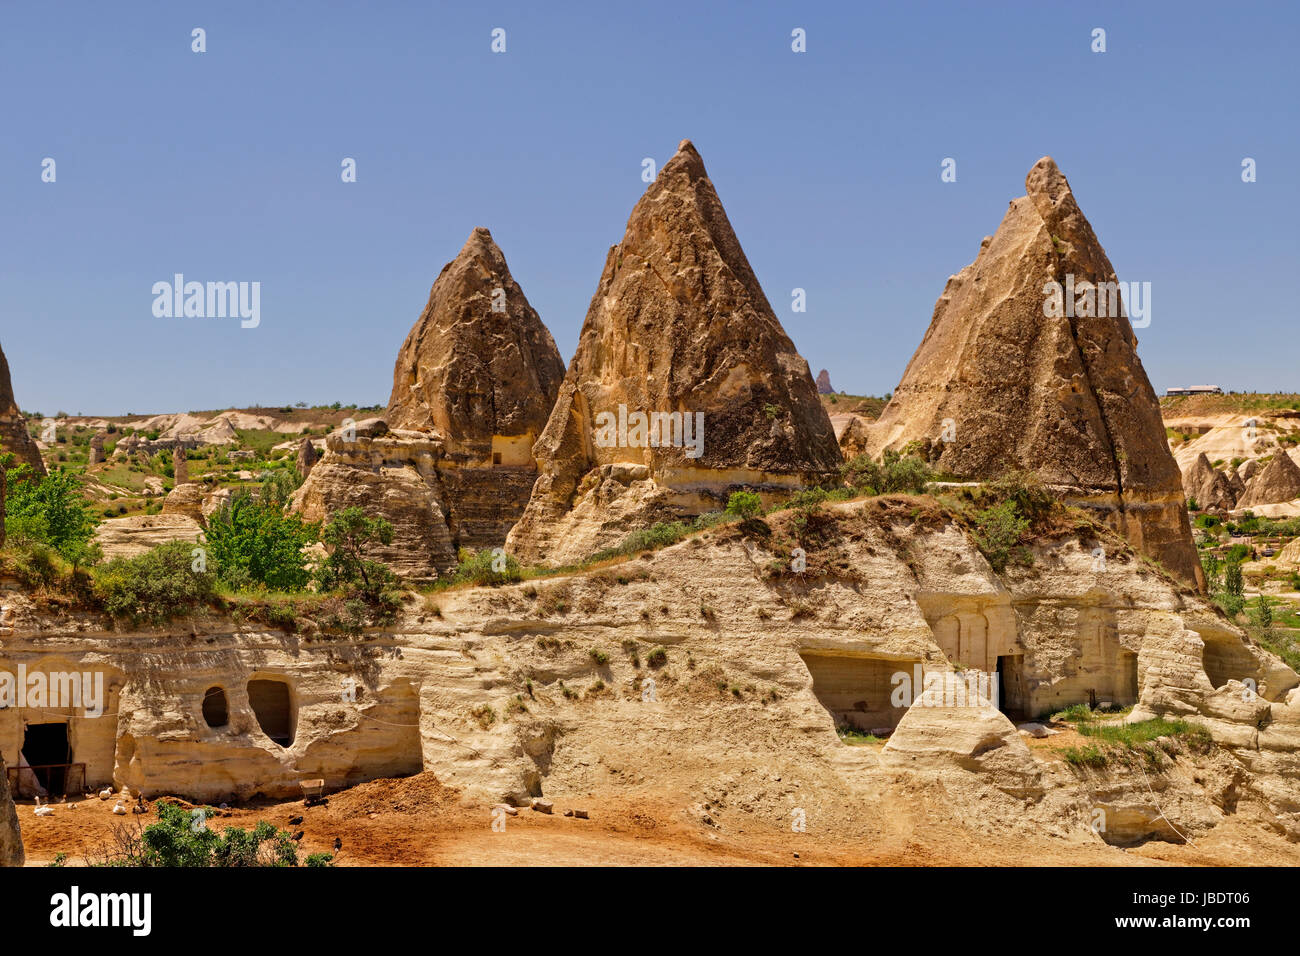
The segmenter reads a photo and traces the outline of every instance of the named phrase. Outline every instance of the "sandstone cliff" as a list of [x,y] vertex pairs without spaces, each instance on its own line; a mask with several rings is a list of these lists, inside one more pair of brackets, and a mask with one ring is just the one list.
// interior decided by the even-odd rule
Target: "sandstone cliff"
[[511,532],[508,548],[526,562],[576,560],[658,520],[720,508],[729,490],[744,486],[789,490],[832,474],[842,460],[830,422],[817,396],[811,373],[778,321],[732,229],[697,150],[685,140],[632,210],[623,240],[610,251],[554,409],[534,449],[541,472],[524,516]]
[[39,474],[45,474],[45,467],[37,446],[28,433],[26,423],[16,402],[12,387],[9,367],[2,349],[0,349],[0,452],[9,452],[15,454],[15,464],[26,462]]
[[[810,828],[833,829],[846,840],[891,839],[899,814],[915,815],[915,840],[937,813],[968,838],[1104,853],[1108,845],[1169,838],[1167,818],[1199,843],[1215,830],[1279,834],[1280,854],[1300,838],[1294,782],[1300,772],[1300,678],[1203,602],[1152,570],[1113,536],[1084,533],[1033,543],[1033,565],[995,574],[964,530],[922,498],[898,498],[834,505],[801,528],[775,516],[770,538],[731,525],[610,569],[509,586],[444,592],[436,609],[414,603],[389,628],[324,640],[209,617],[154,631],[106,632],[81,613],[42,614],[21,595],[8,595],[0,669],[101,672],[106,692],[103,717],[70,713],[71,740],[93,786],[111,782],[151,796],[171,792],[199,800],[297,795],[299,780],[322,776],[331,790],[373,777],[428,771],[472,800],[664,794],[679,808],[707,804],[741,827],[789,830],[792,807],[805,810]],[[1005,712],[1034,716],[1091,699],[1138,706],[1135,716],[1180,715],[1207,726],[1218,748],[1203,764],[1172,766],[1167,755],[1130,779],[1075,771],[1049,751],[1028,751]],[[1000,699],[936,700],[925,676],[978,673],[1003,677]],[[836,726],[893,733],[884,750],[842,744]],[[10,756],[21,740],[22,712],[0,709],[0,751]],[[788,571],[788,541],[793,534],[808,548],[807,573]],[[1090,827],[1099,805],[1110,811],[1111,826],[1100,834]]]
[[1026,196],[1013,200],[995,235],[983,241],[976,260],[948,281],[925,335],[879,421],[872,428],[873,452],[920,443],[936,467],[959,479],[988,479],[1013,468],[1033,470],[1071,500],[1097,508],[1117,530],[1191,586],[1201,581],[1177,467],[1167,445],[1158,402],[1136,352],[1137,343],[1118,296],[1114,270],[1059,168],[1046,156],[1028,172]]

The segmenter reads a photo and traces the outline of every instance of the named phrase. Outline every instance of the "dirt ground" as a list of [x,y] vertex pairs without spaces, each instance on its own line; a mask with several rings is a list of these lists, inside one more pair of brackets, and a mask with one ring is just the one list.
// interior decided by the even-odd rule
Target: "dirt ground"
[[[493,806],[464,802],[460,793],[439,783],[430,773],[407,778],[375,780],[329,796],[327,804],[306,808],[302,800],[264,801],[230,808],[208,825],[250,827],[261,819],[301,836],[301,853],[332,852],[336,839],[342,842],[338,866],[662,866],[805,865],[823,866],[1106,865],[1266,865],[1293,861],[1294,851],[1281,836],[1229,820],[1192,846],[1153,842],[1129,850],[1061,842],[1010,842],[966,829],[932,792],[905,786],[884,795],[887,812],[869,822],[870,837],[854,844],[827,838],[811,827],[805,832],[786,831],[743,811],[690,807],[684,794],[648,790],[634,798],[555,800],[553,815],[519,807],[517,815],[506,815],[504,832],[493,831]],[[115,828],[155,822],[156,806],[136,817],[112,815],[112,802],[91,798],[54,805],[53,816],[36,817],[31,800],[17,804],[29,866],[43,866],[63,852],[69,865],[82,865],[85,855],[109,841]],[[1046,759],[1060,738],[1034,742],[1036,752]],[[564,809],[586,809],[591,819],[564,816]]]

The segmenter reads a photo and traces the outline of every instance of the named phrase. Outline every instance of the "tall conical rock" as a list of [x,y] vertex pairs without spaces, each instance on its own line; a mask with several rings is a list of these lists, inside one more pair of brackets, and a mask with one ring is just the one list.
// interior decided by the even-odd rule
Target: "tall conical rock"
[[1286,503],[1300,497],[1300,468],[1285,450],[1279,450],[1267,464],[1248,482],[1245,494],[1237,504],[1237,508],[1246,508],[1272,504]]
[[[983,241],[976,261],[948,280],[925,335],[879,421],[872,427],[872,450],[899,449],[918,441],[938,469],[961,479],[992,478],[1010,469],[1032,469],[1074,503],[1095,507],[1140,550],[1158,560],[1189,586],[1202,580],[1185,509],[1180,472],[1168,448],[1157,399],[1136,353],[1136,340],[1118,297],[1115,272],[1063,175],[1049,156],[1035,163],[1026,180],[1026,196],[1013,200],[995,235]],[[1087,309],[1086,284],[1102,284],[1107,295],[1094,294],[1095,306]],[[1076,316],[1066,315],[1064,289],[1072,288]]]
[[517,464],[531,463],[530,448],[548,420],[565,368],[552,337],[512,276],[503,255],[486,228],[474,228],[457,257],[443,268],[432,288],[426,308],[404,341],[395,363],[393,387],[385,419],[391,429],[436,430],[442,435],[449,458],[489,462],[494,453]]
[[0,348],[0,452],[9,452],[15,455],[15,464],[26,462],[39,474],[44,475],[46,471],[40,452],[27,430],[26,423],[17,404],[12,387],[9,367],[2,348]]
[[[656,521],[722,507],[730,489],[789,490],[834,473],[842,458],[808,367],[779,323],[732,229],[697,150],[685,140],[632,210],[622,242],[611,248],[552,414],[534,449],[541,472],[525,514],[510,534],[508,549],[526,561],[564,562],[582,557]],[[684,426],[702,422],[701,443],[689,444]],[[638,429],[638,416],[653,416],[659,427]]]
[[458,548],[499,547],[524,510],[537,470],[531,447],[544,427],[563,375],[563,364],[552,337],[526,299],[487,229],[475,228],[455,259],[443,268],[432,287],[426,307],[404,341],[395,364],[392,393],[385,418],[343,426],[327,436],[324,455],[312,465],[292,504],[308,520],[324,520],[343,508],[355,506],[391,522],[395,532],[394,542],[375,554],[407,578],[432,578],[456,565]]
[[1226,473],[1214,469],[1206,454],[1202,453],[1197,458],[1192,467],[1183,477],[1184,493],[1189,500],[1194,499],[1202,510],[1227,511],[1235,506],[1237,494],[1230,479]]

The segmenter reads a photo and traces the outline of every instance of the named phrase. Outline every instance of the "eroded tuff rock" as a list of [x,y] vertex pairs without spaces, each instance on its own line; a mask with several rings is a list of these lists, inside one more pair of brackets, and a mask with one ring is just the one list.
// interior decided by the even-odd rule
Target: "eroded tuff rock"
[[[1158,402],[1136,352],[1137,343],[1118,296],[1115,271],[1053,159],[1044,156],[1029,170],[1026,196],[1013,200],[995,235],[983,241],[976,261],[948,280],[925,335],[872,433],[873,452],[919,442],[937,468],[959,479],[988,479],[1014,468],[1033,470],[1071,501],[1098,509],[1109,523],[1190,586],[1202,580],[1186,514],[1180,473],[1168,448]],[[1086,298],[1087,283],[1094,287],[1091,307]]]
[[1194,500],[1202,510],[1229,511],[1235,506],[1237,495],[1230,477],[1225,472],[1214,469],[1207,456],[1201,453],[1183,479],[1184,493],[1189,500]]
[[[512,531],[507,548],[525,561],[561,562],[578,559],[658,520],[720,508],[730,490],[743,486],[787,490],[833,473],[842,460],[830,422],[817,396],[811,373],[778,321],[734,233],[696,149],[685,140],[632,210],[622,242],[610,249],[573,358],[546,426],[533,449],[541,471],[524,515]],[[638,427],[638,416],[660,416]]]
[[528,302],[487,229],[476,227],[456,258],[445,266],[432,286],[428,304],[402,346],[395,364],[393,389],[386,416],[333,432],[294,499],[293,507],[310,520],[322,520],[343,507],[356,506],[392,522],[396,537],[383,556],[401,575],[430,578],[456,564],[457,549],[500,546],[523,511],[538,470],[531,449],[546,422],[563,374],[563,363],[550,334]]
[[0,867],[18,867],[23,865],[25,857],[19,822],[8,783],[8,776],[3,755],[0,755]]
[[121,557],[135,557],[160,545],[176,541],[197,542],[202,532],[202,525],[188,512],[177,509],[169,513],[153,515],[137,515],[105,520],[97,524],[94,540],[102,549],[105,560]]
[[[1086,535],[1033,543],[1034,563],[995,574],[960,524],[918,516],[917,498],[831,504],[808,549],[808,574],[770,573],[793,518],[772,517],[773,543],[750,538],[738,527],[722,528],[623,566],[496,588],[453,590],[439,596],[439,615],[408,605],[390,626],[352,639],[302,640],[212,615],[148,631],[108,631],[80,612],[45,613],[22,595],[10,595],[0,669],[104,672],[104,717],[69,714],[75,759],[86,764],[89,785],[125,784],[149,797],[171,792],[206,803],[251,795],[296,796],[300,779],[322,777],[330,790],[373,777],[427,770],[472,800],[644,795],[647,788],[749,809],[740,827],[771,819],[788,831],[792,806],[806,809],[809,826],[843,828],[844,840],[879,836],[890,806],[920,814],[923,794],[936,794],[967,832],[1105,851],[1105,841],[1148,831],[1162,808],[1191,837],[1220,825],[1271,831],[1294,862],[1300,821],[1293,783],[1300,772],[1300,695],[1295,674],[1200,599],[1173,584],[1124,547],[1099,567]],[[950,704],[923,687],[928,674],[966,679],[976,671],[1002,674],[1001,709],[1036,715],[1095,699],[1138,706],[1134,716],[1179,715],[1207,726],[1220,748],[1203,787],[1184,757],[1170,773],[1082,773],[1026,745],[988,697]],[[841,744],[836,725],[894,732],[884,752]],[[1098,835],[1089,826],[1102,787],[1108,805],[1123,809],[1123,833]],[[22,742],[23,711],[0,709],[0,749],[9,757]],[[203,701],[216,692],[227,700],[224,724],[205,719]],[[267,680],[286,684],[282,707],[249,683]],[[651,670],[643,663],[654,648],[664,648],[664,666]],[[486,705],[503,717],[485,725],[476,716]],[[591,649],[606,652],[608,664],[593,670]],[[879,803],[897,785],[897,803]],[[356,700],[341,696],[351,678]],[[1162,788],[1154,808],[1148,785]]]
[[319,456],[311,439],[305,437],[300,444],[296,463],[296,467],[299,473],[304,479],[309,475]]
[[1289,502],[1300,497],[1300,468],[1284,450],[1279,450],[1267,464],[1253,477],[1247,482],[1245,494],[1238,503],[1238,508],[1246,508],[1263,505]]
[[816,387],[819,394],[833,394],[834,390],[829,375],[828,370],[822,369],[818,374],[816,381]]
[[16,402],[12,387],[9,367],[2,349],[0,349],[0,452],[12,452],[15,456],[15,463],[27,463],[39,474],[44,475],[46,471],[40,452],[27,430],[26,423]]

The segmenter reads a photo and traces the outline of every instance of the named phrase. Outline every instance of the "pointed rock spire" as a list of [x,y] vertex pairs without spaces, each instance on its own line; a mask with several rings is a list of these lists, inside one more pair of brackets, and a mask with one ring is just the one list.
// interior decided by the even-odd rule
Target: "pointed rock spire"
[[1279,448],[1272,458],[1255,477],[1249,481],[1245,494],[1238,503],[1238,508],[1246,508],[1272,504],[1286,503],[1300,497],[1300,468],[1284,449]]
[[[742,249],[695,147],[686,139],[633,208],[621,243],[611,248],[553,412],[534,449],[542,473],[524,517],[511,533],[510,548],[524,560],[562,561],[583,556],[666,514],[687,514],[722,507],[728,490],[744,486],[792,488],[832,473],[842,460],[829,419],[818,398],[811,373],[776,317]],[[697,426],[698,447],[659,434],[653,423]]]
[[1183,479],[1184,492],[1189,500],[1194,500],[1202,510],[1223,511],[1231,510],[1235,504],[1237,495],[1227,475],[1214,469],[1206,454],[1201,453]]
[[9,367],[2,348],[0,348],[0,452],[9,452],[15,455],[14,465],[27,462],[39,475],[44,475],[46,471],[40,452],[27,430],[26,422],[17,405],[12,387]]
[[498,454],[504,439],[521,450],[519,465],[525,463],[529,447],[544,428],[565,369],[553,338],[511,274],[503,254],[486,228],[475,227],[457,256],[443,268],[432,287],[426,307],[404,342],[395,363],[394,382],[386,417],[390,428],[437,431],[443,437],[449,457],[491,462],[496,437]]
[[1190,585],[1201,579],[1186,512],[1180,474],[1167,445],[1157,399],[1135,350],[1137,343],[1119,297],[1115,272],[1055,161],[1044,156],[1026,177],[1026,196],[1014,199],[995,235],[984,240],[975,261],[948,281],[923,339],[879,421],[871,428],[873,452],[920,442],[937,468],[961,479],[988,479],[1013,468],[1033,470],[1076,502],[1093,504],[1139,549],[1162,562],[1171,573]]

